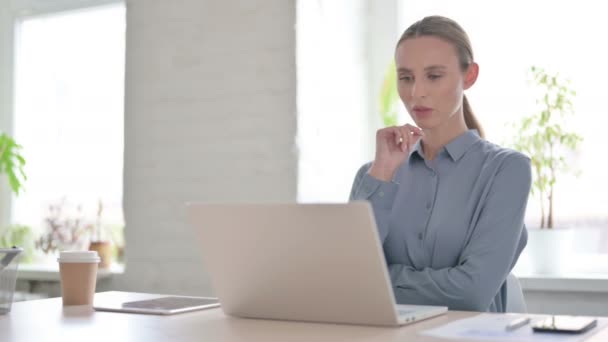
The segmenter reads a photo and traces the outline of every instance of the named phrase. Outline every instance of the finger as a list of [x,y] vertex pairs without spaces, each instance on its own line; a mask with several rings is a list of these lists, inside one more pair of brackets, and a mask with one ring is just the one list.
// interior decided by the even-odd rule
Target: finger
[[403,141],[403,137],[398,130],[395,130],[395,134],[394,132],[395,138],[395,143],[398,147]]
[[392,127],[391,132],[395,140],[395,145],[398,146],[401,144],[404,139],[404,137],[398,128],[399,127]]
[[419,128],[409,124],[407,124],[400,127],[400,129],[406,140],[401,147],[403,151],[410,151],[418,140],[423,134],[423,131]]
[[406,127],[410,130],[410,131],[412,135],[422,136],[423,134],[423,130],[418,127],[408,124],[407,124],[403,126]]
[[398,127],[401,135],[402,135],[402,141],[400,147],[401,151],[404,152],[409,151],[410,147],[410,142],[412,134],[410,128],[406,125]]
[[377,130],[376,134],[376,138],[378,142],[389,143],[390,146],[390,144],[391,138],[396,144],[398,141],[399,137],[395,132],[395,131],[394,127],[386,127],[378,130]]

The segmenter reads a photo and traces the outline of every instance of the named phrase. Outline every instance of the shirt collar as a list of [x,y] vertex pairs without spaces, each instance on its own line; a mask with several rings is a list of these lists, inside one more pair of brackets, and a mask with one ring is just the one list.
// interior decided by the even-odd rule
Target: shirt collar
[[[448,154],[454,162],[458,161],[475,143],[481,140],[478,131],[475,129],[470,129],[454,139],[444,146],[444,149]],[[419,158],[424,159],[424,155],[420,138],[415,144],[410,154],[409,159],[415,156]]]

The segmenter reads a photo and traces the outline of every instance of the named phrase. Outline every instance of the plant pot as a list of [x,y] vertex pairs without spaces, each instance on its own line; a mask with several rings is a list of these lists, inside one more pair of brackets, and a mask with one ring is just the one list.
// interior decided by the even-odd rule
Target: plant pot
[[110,241],[95,241],[90,243],[89,248],[90,251],[96,251],[101,259],[99,266],[99,268],[105,269],[110,267],[112,259],[112,250]]
[[534,274],[542,274],[553,275],[568,272],[569,265],[572,253],[573,229],[530,229],[528,232],[528,244],[526,248],[529,256],[529,263]]

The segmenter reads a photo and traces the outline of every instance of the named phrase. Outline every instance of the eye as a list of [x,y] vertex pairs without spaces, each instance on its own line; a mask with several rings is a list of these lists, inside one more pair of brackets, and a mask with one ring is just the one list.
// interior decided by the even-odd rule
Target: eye
[[409,83],[413,81],[413,77],[411,76],[405,75],[403,75],[399,77],[399,80]]
[[436,80],[442,77],[442,75],[436,74],[432,74],[428,75],[428,78],[431,80]]

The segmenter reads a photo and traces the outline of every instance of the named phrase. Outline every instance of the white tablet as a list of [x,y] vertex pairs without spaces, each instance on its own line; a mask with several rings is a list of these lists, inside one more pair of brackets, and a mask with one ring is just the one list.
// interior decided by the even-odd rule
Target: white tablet
[[94,309],[100,311],[124,312],[150,314],[164,315],[168,315],[218,307],[220,305],[217,298],[205,297],[169,296],[163,296],[161,297],[148,299],[125,301],[107,300],[109,301],[99,300],[95,299]]

